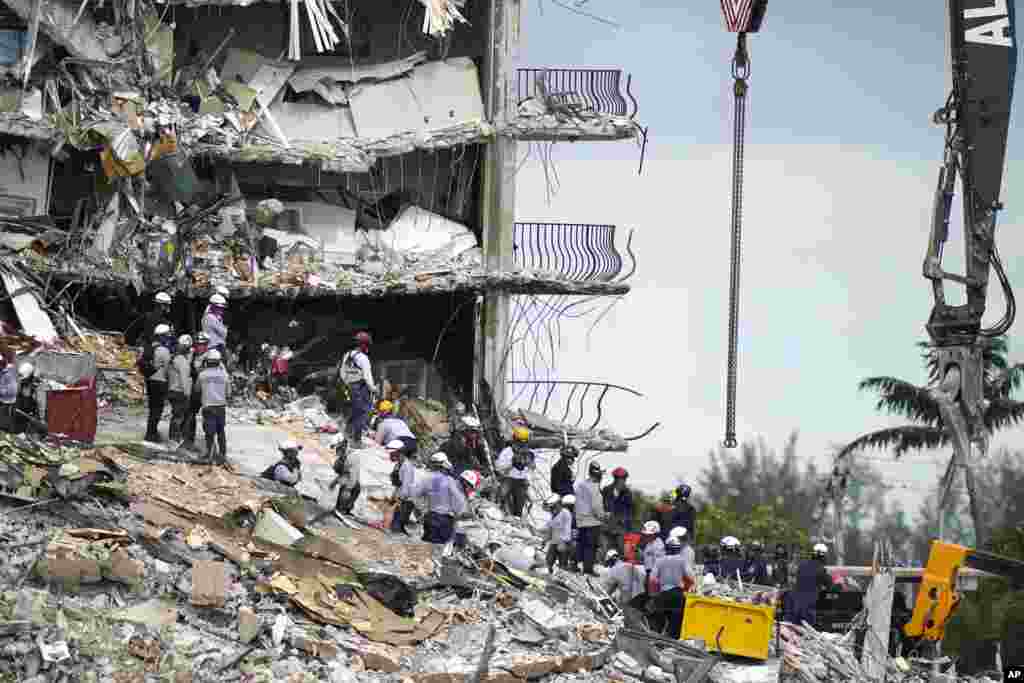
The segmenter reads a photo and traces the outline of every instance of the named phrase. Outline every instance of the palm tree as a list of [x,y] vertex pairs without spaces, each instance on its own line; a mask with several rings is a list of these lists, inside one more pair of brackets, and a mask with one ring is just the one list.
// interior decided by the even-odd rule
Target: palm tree
[[[892,448],[897,458],[910,450],[939,448],[951,444],[951,433],[944,428],[938,403],[930,393],[930,388],[939,382],[941,370],[932,346],[926,342],[918,342],[928,372],[929,386],[921,387],[897,378],[884,376],[866,378],[857,385],[860,391],[869,390],[879,394],[876,410],[906,418],[911,424],[874,431],[858,437],[839,450],[838,458],[864,448]],[[1010,364],[1007,360],[1007,342],[1005,336],[989,339],[983,350],[984,374],[983,394],[986,401],[983,414],[983,423],[988,435],[1016,424],[1024,417],[1024,402],[1014,400],[1010,397],[1024,382],[1024,363]],[[982,529],[978,504],[972,493],[971,508],[977,544],[982,545]]]

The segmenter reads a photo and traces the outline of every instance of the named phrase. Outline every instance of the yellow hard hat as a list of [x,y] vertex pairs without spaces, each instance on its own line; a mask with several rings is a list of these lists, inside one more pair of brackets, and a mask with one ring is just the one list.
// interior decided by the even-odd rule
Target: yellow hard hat
[[530,431],[526,427],[518,426],[513,429],[512,434],[515,441],[523,442],[527,442],[530,437]]
[[386,399],[379,402],[378,407],[378,412],[383,413],[389,413],[393,411],[394,407],[393,403],[389,400]]

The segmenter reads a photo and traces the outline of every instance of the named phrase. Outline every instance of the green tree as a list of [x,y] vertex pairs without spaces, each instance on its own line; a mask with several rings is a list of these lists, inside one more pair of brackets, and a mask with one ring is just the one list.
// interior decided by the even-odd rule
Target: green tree
[[[920,387],[901,379],[887,376],[868,377],[860,382],[858,388],[875,392],[880,397],[875,407],[880,411],[906,418],[911,424],[877,430],[856,438],[841,449],[840,457],[864,448],[892,448],[897,458],[910,450],[945,447],[950,444],[951,435],[944,427],[937,401],[930,392],[930,388],[939,382],[941,370],[934,350],[927,342],[921,342],[922,358],[928,373],[928,386]],[[989,435],[1018,423],[1024,416],[1024,403],[1012,399],[1012,395],[1024,380],[1024,364],[1010,364],[1007,360],[1007,342],[1005,336],[989,340],[983,352],[984,368],[984,395],[986,402],[982,420]],[[972,515],[976,538],[983,539],[984,528],[981,511],[981,500],[971,500]]]

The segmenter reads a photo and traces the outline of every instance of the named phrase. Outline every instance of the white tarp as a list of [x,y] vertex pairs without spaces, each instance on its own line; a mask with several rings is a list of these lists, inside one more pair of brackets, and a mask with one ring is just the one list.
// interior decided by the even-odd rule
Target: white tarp
[[[26,335],[31,336],[44,343],[57,341],[58,335],[49,316],[42,308],[34,293],[30,291],[23,291],[12,298],[16,314]],[[5,272],[1,273],[8,296],[22,289],[24,285],[23,281],[14,275]]]
[[379,246],[407,256],[422,257],[443,253],[453,258],[478,245],[476,237],[468,228],[456,222],[417,206],[413,205],[404,209],[384,231],[370,232],[370,239]]

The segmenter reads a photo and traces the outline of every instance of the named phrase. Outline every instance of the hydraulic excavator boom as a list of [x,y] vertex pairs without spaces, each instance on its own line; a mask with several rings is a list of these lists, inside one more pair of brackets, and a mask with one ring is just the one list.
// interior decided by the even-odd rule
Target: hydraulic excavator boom
[[975,550],[959,545],[933,540],[911,619],[904,627],[904,633],[908,636],[933,641],[942,641],[946,624],[960,602],[961,596],[956,590],[958,574],[961,568],[972,568],[1006,577],[1018,588],[1024,588],[1024,561],[1017,560]]
[[[1015,302],[994,239],[1004,163],[1017,57],[1013,0],[948,0],[951,47],[952,91],[945,105],[934,114],[935,123],[946,126],[944,161],[939,175],[929,242],[922,273],[932,284],[934,305],[926,326],[937,354],[940,382],[932,392],[939,404],[944,424],[950,432],[959,463],[965,464],[971,441],[983,452],[987,449],[987,432],[984,424],[983,353],[985,338],[1006,334],[1015,318]],[[948,235],[956,178],[961,180],[965,251],[965,275],[955,275],[942,270],[942,251]],[[983,328],[990,268],[995,271],[1005,293],[1006,311],[1002,319],[990,328]],[[946,280],[961,284],[966,289],[966,303],[955,306],[946,302],[945,285]]]

